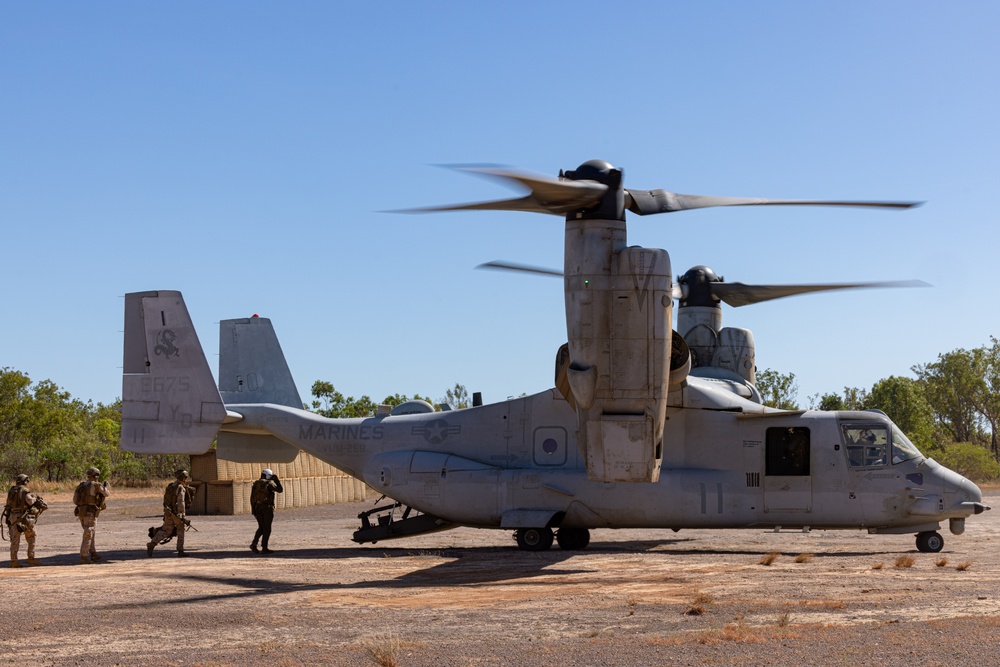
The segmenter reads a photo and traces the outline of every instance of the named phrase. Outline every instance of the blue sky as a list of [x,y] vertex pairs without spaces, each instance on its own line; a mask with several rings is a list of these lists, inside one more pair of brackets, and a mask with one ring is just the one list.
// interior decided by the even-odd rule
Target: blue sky
[[795,373],[803,406],[810,396],[901,375],[951,349],[984,345],[1000,330],[995,298],[1000,272],[995,204],[998,179],[999,3],[912,2],[492,3],[0,2],[0,364],[55,382],[80,399],[108,402],[121,395],[122,294],[151,289],[183,290],[213,368],[217,363],[219,319],[258,314],[272,318],[303,398],[315,379],[328,380],[348,396],[422,393],[437,399],[457,381],[492,401],[551,387],[554,354],[566,337],[560,281],[473,269],[493,259],[561,268],[563,224],[559,217],[498,212],[397,215],[384,210],[512,197],[502,185],[431,165],[493,162],[551,175],[597,157],[624,168],[626,186],[699,194],[801,198],[927,200],[921,209],[904,212],[806,208],[714,209],[629,220],[629,243],[669,250],[675,275],[705,263],[732,282],[771,283],[923,279],[934,288],[802,296],[723,312],[725,324],[750,328],[756,337],[758,367]]

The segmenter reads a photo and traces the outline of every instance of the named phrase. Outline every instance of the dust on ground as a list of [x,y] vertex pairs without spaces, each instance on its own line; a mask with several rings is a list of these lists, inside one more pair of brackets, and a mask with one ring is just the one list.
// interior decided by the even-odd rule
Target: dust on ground
[[[186,533],[187,558],[176,558],[171,541],[146,558],[147,529],[159,523],[160,489],[116,492],[98,522],[97,545],[104,558],[99,564],[79,565],[80,529],[68,494],[45,495],[51,508],[39,521],[37,555],[44,566],[10,569],[0,560],[0,665],[73,665],[99,658],[101,665],[473,665],[799,665],[803,664],[900,665],[995,664],[1000,655],[1000,509],[969,519],[965,536],[944,533],[945,549],[939,554],[917,553],[912,535],[882,536],[856,531],[775,532],[760,530],[596,530],[586,551],[529,553],[518,550],[509,531],[461,529],[361,547],[350,541],[359,512],[372,506],[371,501],[277,511],[269,556],[254,554],[247,548],[257,525],[251,516],[191,517],[196,530]],[[998,508],[1000,497],[993,490],[985,502]]]

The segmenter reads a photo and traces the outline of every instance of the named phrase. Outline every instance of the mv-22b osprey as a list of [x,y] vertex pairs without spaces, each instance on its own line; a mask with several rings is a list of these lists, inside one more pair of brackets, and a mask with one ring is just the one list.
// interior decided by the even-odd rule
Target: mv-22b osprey
[[[643,215],[715,206],[795,204],[908,208],[912,203],[773,200],[694,196],[623,188],[622,171],[597,159],[553,178],[488,167],[472,170],[523,185],[531,192],[519,199],[420,210],[504,210],[565,215],[565,259],[564,278],[568,343],[556,353],[555,387],[533,395],[439,412],[421,400],[378,409],[374,417],[332,420],[305,410],[269,320],[257,317],[221,321],[218,389],[180,293],[171,290],[126,294],[125,311],[122,448],[135,452],[194,454],[207,452],[217,434],[219,457],[244,462],[283,462],[304,450],[354,476],[394,502],[363,513],[354,541],[367,543],[460,526],[512,530],[521,549],[585,548],[594,528],[781,528],[864,529],[872,533],[915,534],[919,551],[941,551],[940,522],[947,520],[952,534],[962,534],[966,518],[987,509],[977,485],[923,455],[887,416],[878,412],[783,411],[763,406],[755,382],[754,342],[749,330],[722,326],[720,301],[736,306],[812,291],[894,285],[899,283],[758,286],[724,282],[706,267],[695,267],[673,283],[668,252],[626,245],[626,211]],[[679,301],[674,332],[673,300]]]

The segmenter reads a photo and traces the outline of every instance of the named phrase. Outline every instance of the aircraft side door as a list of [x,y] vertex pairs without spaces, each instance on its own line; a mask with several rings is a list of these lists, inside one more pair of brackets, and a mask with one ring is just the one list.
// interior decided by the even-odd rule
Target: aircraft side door
[[802,426],[776,426],[765,429],[765,443],[764,507],[766,512],[812,512],[811,442],[810,429]]

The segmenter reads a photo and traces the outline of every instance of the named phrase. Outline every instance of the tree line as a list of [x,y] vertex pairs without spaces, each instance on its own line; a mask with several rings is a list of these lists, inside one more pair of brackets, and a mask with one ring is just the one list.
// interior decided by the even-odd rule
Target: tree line
[[[973,480],[984,481],[1000,478],[1000,443],[996,427],[1000,426],[1000,341],[992,336],[990,344],[970,350],[958,349],[939,355],[936,361],[911,367],[914,377],[891,376],[875,383],[870,389],[844,386],[843,391],[810,395],[808,408],[823,410],[881,410],[893,420],[923,453]],[[175,469],[190,465],[187,455],[141,455],[119,449],[121,427],[120,401],[110,404],[86,402],[74,398],[49,379],[33,383],[26,373],[5,367],[0,369],[0,475],[9,480],[21,472],[53,484],[79,479],[88,466],[96,466],[120,483],[136,485],[172,477]],[[312,386],[311,410],[328,417],[364,417],[373,415],[378,405],[368,396],[344,396],[330,381],[317,380]],[[767,369],[757,372],[757,387],[766,405],[789,410],[798,410],[796,375]],[[461,408],[471,405],[469,392],[458,382],[438,400],[416,394],[409,396],[397,393],[385,397],[380,403],[392,406],[414,399]]]

